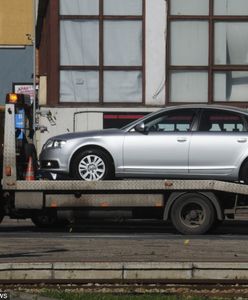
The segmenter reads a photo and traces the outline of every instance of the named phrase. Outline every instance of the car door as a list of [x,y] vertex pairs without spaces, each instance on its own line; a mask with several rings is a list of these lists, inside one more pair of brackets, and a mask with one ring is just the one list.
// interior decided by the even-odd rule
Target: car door
[[196,110],[192,109],[175,109],[173,110],[165,111],[149,118],[144,123],[144,132],[139,132],[133,128],[125,135],[123,147],[123,172],[127,174],[147,175],[158,176],[172,174],[178,175],[187,174],[188,170],[188,162],[189,148],[191,137],[191,128],[196,115]]
[[242,114],[226,110],[216,109],[204,109],[202,112],[198,131],[192,133],[192,137],[189,154],[189,173],[192,175],[222,175],[224,176],[232,174],[236,170],[241,159],[248,146],[248,141],[246,129],[246,124]]

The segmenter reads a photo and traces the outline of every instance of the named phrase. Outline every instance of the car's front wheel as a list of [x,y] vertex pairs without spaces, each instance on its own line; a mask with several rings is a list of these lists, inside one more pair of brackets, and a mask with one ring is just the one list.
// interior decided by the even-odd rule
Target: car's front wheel
[[102,151],[97,149],[87,149],[77,154],[75,158],[73,159],[71,167],[71,171],[73,178],[81,180],[90,181],[94,181],[111,179],[113,176],[113,165],[108,155]]

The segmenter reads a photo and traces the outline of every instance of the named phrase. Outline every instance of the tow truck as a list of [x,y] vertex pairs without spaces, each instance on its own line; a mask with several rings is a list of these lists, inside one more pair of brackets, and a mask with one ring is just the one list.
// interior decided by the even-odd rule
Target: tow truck
[[[3,144],[0,152],[1,158],[0,163],[1,167],[0,204],[0,221],[5,216],[12,218],[31,218],[34,224],[40,227],[51,227],[66,222],[73,222],[78,219],[90,216],[93,211],[108,212],[115,212],[130,218],[153,219],[160,219],[166,221],[171,221],[175,228],[182,234],[203,234],[224,220],[248,220],[248,186],[241,182],[228,182],[212,180],[199,180],[131,179],[104,181],[54,180],[40,173],[35,150],[35,138],[32,119],[33,115],[31,101],[23,94],[7,94],[5,109],[0,110],[2,123],[3,119],[5,124],[1,124],[0,139],[3,135]],[[35,174],[33,180],[27,180],[25,174],[31,158],[32,170]]]

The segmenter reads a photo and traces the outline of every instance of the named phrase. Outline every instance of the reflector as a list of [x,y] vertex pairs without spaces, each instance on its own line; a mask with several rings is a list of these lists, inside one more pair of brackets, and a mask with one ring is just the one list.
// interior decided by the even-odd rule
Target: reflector
[[10,166],[6,166],[5,169],[5,175],[7,176],[11,176],[11,167]]
[[6,96],[6,104],[17,104],[19,106],[31,106],[32,104],[32,102],[29,95],[25,94],[12,93],[8,93]]
[[6,99],[6,103],[17,103],[20,97],[18,97],[18,94],[13,93],[9,93],[8,95],[7,93]]

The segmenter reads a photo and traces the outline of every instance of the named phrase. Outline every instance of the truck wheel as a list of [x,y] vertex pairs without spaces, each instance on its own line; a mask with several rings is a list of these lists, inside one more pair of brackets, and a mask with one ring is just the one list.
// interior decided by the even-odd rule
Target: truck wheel
[[1,223],[4,217],[4,213],[3,210],[0,209],[0,223]]
[[208,198],[204,196],[197,193],[186,193],[176,199],[172,207],[171,212],[171,220],[173,224],[178,231],[183,234],[187,234],[191,235],[198,234],[203,234],[207,232],[211,228],[214,223],[215,219],[215,212],[212,204]]
[[0,202],[2,202],[0,206],[0,223],[1,223],[5,215],[5,212],[3,204],[3,198],[2,187],[0,187]]
[[72,162],[71,171],[73,178],[81,180],[90,181],[106,180],[109,179],[113,176],[113,165],[109,156],[102,151],[97,149],[91,149],[89,150],[85,150],[79,153]]
[[34,224],[35,225],[40,228],[48,228],[53,226],[57,226],[57,221],[58,223],[57,217],[54,213],[54,215],[50,214],[47,214],[43,213],[45,214],[40,214],[34,215],[31,219]]

